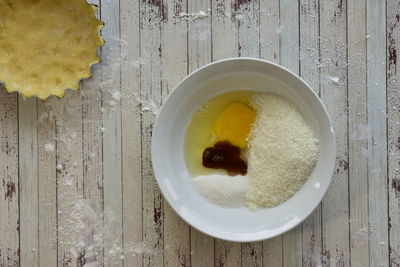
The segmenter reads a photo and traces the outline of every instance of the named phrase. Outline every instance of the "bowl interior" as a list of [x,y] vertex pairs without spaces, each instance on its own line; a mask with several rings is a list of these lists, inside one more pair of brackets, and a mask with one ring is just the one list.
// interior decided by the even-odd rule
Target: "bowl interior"
[[[335,142],[328,115],[316,94],[300,79],[290,72],[274,64],[259,60],[242,58],[220,61],[204,67],[193,73],[181,82],[165,102],[160,113],[153,132],[152,149],[152,158],[155,175],[164,196],[176,212],[187,222],[199,230],[215,237],[232,241],[255,241],[273,237],[289,230],[298,224],[308,216],[322,199],[329,185],[335,161]],[[187,127],[192,116],[201,105],[209,99],[221,93],[235,90],[248,90],[273,93],[282,96],[295,105],[310,124],[319,141],[319,151],[318,162],[311,176],[299,192],[287,201],[274,208],[251,211],[246,208],[231,209],[218,206],[205,199],[196,189],[191,181],[192,177],[187,168],[184,156],[184,141]]]

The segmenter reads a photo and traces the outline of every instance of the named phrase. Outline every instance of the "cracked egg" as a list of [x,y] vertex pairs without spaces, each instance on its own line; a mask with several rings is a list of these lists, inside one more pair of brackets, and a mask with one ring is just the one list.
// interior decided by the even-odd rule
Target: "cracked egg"
[[36,96],[41,99],[45,99],[52,95],[63,97],[66,89],[78,90],[80,80],[91,76],[90,66],[100,62],[100,58],[97,53],[97,49],[105,43],[98,33],[104,24],[95,18],[96,7],[83,0],[3,0],[0,3],[0,82],[5,84],[7,92],[17,91],[26,97]]

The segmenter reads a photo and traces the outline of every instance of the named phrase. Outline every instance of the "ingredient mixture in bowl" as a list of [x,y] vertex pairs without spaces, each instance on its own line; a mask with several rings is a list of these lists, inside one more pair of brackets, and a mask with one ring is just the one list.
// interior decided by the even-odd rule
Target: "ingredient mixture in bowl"
[[193,181],[198,191],[210,201],[221,206],[233,208],[246,206],[251,209],[267,207],[274,207],[286,201],[298,191],[309,177],[316,163],[318,154],[318,142],[310,126],[304,119],[295,106],[280,96],[266,93],[257,93],[250,91],[233,91],[216,96],[205,103],[194,115],[188,127],[185,142],[185,155],[189,171],[194,176]]

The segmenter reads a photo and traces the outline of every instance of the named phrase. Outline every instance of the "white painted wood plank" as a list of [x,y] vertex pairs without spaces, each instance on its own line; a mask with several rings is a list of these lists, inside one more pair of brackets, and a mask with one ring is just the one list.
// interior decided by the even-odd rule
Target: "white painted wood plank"
[[263,266],[267,267],[270,266],[283,266],[283,247],[282,240],[283,242],[282,236],[278,236],[278,237],[263,241]]
[[[162,90],[163,101],[178,82],[186,76],[188,68],[187,63],[187,37],[187,20],[181,19],[180,16],[181,13],[187,13],[187,8],[186,1],[178,0],[169,0],[165,2],[167,14],[167,18],[162,25]],[[164,266],[186,266],[190,265],[190,228],[188,224],[181,219],[169,205],[165,200],[164,203]]]
[[[212,56],[211,39],[212,19],[209,14],[207,17],[200,19],[189,18],[188,25],[188,63],[188,72],[190,73],[202,66],[210,62]],[[212,266],[214,261],[214,238],[204,234],[193,228],[190,229],[191,255],[191,266],[195,267],[206,266]],[[187,13],[189,14],[193,13],[195,14],[202,11],[208,14],[211,10],[210,1],[206,0],[188,0]]]
[[370,250],[369,260],[370,266],[388,266],[389,262],[388,251],[388,207],[387,198],[387,130],[386,97],[386,51],[385,47],[386,43],[386,8],[385,1],[375,1],[367,0],[367,33],[370,37],[367,40],[367,94],[368,124],[370,128],[370,135],[368,139],[368,149],[369,153],[368,164],[368,177],[369,223],[372,230],[369,236],[369,244]]
[[0,231],[1,235],[0,242],[0,266],[19,266],[19,208],[18,204],[19,194],[18,190],[19,186],[18,181],[18,123],[17,94],[7,94],[4,88],[0,85],[0,170]]
[[319,94],[319,24],[319,0],[300,0],[299,12],[300,32],[299,51],[300,49],[300,74],[303,79],[308,83],[317,94]]
[[241,243],[230,242],[217,239],[215,239],[215,259],[214,266],[223,267],[237,267],[242,266],[241,257]]
[[242,266],[254,266],[261,267],[263,264],[263,243],[264,242],[261,241],[257,242],[250,242],[242,243],[241,248],[241,252],[242,256],[241,258]]
[[92,78],[83,82],[81,87],[82,93],[82,120],[83,125],[82,132],[83,158],[83,198],[89,212],[86,217],[85,222],[85,233],[84,240],[85,248],[83,257],[85,264],[94,264],[101,265],[104,263],[103,258],[103,226],[103,161],[102,131],[101,92],[98,85],[101,81],[99,65],[92,68]]
[[252,0],[250,1],[236,1],[234,5],[235,17],[237,21],[238,27],[238,51],[239,56],[250,57],[254,57],[258,58],[260,55],[260,0]]
[[[280,7],[280,64],[298,74],[299,72],[299,17],[298,2],[293,3],[291,0],[280,0]],[[302,233],[301,226],[298,227],[283,235],[283,266],[302,266]]]
[[[213,14],[211,23],[212,27],[212,60],[214,61],[229,57],[236,57],[238,54],[238,31],[236,22],[234,18],[235,14],[234,5],[236,0],[212,0],[212,14]],[[223,240],[215,239],[214,246],[214,266],[241,266],[241,244],[239,243],[225,241]]]
[[[300,24],[300,75],[314,90],[318,95],[319,93],[319,19],[319,0],[301,0],[299,8]],[[321,204],[316,209],[302,224],[302,250],[303,266],[321,266],[321,261],[322,244],[321,241],[322,237],[321,214]]]
[[[148,111],[142,113],[142,166],[143,200],[143,239],[145,246],[151,249],[151,254],[144,254],[144,266],[162,266],[164,262],[163,249],[164,245],[163,238],[164,234],[163,227],[163,219],[164,215],[163,206],[163,202],[159,188],[155,180],[151,162],[150,148],[151,146],[151,136],[155,117],[152,112]],[[140,31],[141,39],[140,44],[141,58],[143,63],[141,66],[141,90],[140,99],[146,103],[150,103],[160,107],[162,101],[161,72],[161,24],[165,17],[165,4],[161,1],[144,1],[140,3]]]
[[195,229],[191,228],[191,249],[190,254],[191,252],[191,259],[190,266],[195,267],[201,267],[214,266],[214,251],[215,239],[198,231]]
[[[186,76],[187,72],[187,20],[181,19],[180,16],[181,13],[187,13],[187,9],[186,2],[179,0],[170,0],[165,2],[167,9],[167,17],[162,26],[162,75],[163,101],[178,82]],[[186,266],[190,264],[190,226],[180,218],[178,216],[168,203],[164,199],[164,266]]]
[[238,36],[237,25],[234,19],[235,11],[231,9],[235,2],[235,0],[212,0],[212,61],[218,60],[229,57],[234,57],[238,55]]
[[56,119],[52,109],[55,104],[55,98],[50,98],[45,101],[38,101],[37,143],[38,159],[38,176],[39,182],[38,186],[39,212],[39,249],[38,253],[39,257],[39,266],[57,266],[57,177],[56,150],[49,150],[46,144],[52,144],[55,149],[56,131]]
[[63,266],[81,266],[84,253],[84,248],[81,243],[85,230],[82,223],[82,207],[79,203],[79,199],[83,198],[83,168],[82,164],[83,160],[82,153],[82,102],[80,93],[75,91],[67,91],[65,97],[54,101],[52,107],[55,114],[57,123],[56,127],[57,137],[57,142],[55,145],[53,140],[43,146],[46,152],[56,149],[57,153],[57,163],[59,172],[57,174],[57,216],[58,256],[58,265]]
[[[260,57],[276,63],[280,63],[280,23],[279,19],[280,15],[280,0],[267,0],[265,1],[260,1]],[[263,251],[262,258],[263,266],[283,266],[283,259],[282,254],[283,252],[282,235],[271,239],[263,241]]]
[[[260,16],[259,12],[260,4],[259,0],[253,0],[251,1],[245,1],[241,2],[237,1],[234,4],[235,18],[238,25],[238,54],[239,56],[260,58],[260,26],[259,22]],[[262,259],[263,243],[261,240],[260,242],[242,243],[241,248],[241,258],[242,266],[262,266]]]
[[[321,37],[320,41],[321,65],[321,97],[329,112],[335,133],[337,146],[337,161],[335,170],[330,187],[322,203],[323,245],[323,262],[333,265],[344,266],[349,266],[349,224],[348,220],[349,216],[348,205],[348,150],[347,131],[348,127],[347,100],[347,82],[346,27],[346,18],[347,10],[346,1],[336,0],[334,1],[324,1],[320,2],[320,33]],[[334,77],[333,81],[330,77]]]
[[368,145],[367,141],[368,135],[367,113],[366,66],[366,0],[351,0],[348,2],[347,21],[348,37],[348,92],[349,114],[349,131],[348,135],[349,141],[349,192],[350,232],[350,249],[351,253],[350,264],[354,266],[369,266],[369,258],[368,231],[365,233],[362,229],[368,229],[368,183],[365,181],[368,176]]
[[139,5],[139,1],[120,0],[121,46],[122,62],[121,66],[122,122],[122,164],[123,186],[123,228],[124,266],[130,266],[134,267],[143,265],[143,257],[137,250],[142,247],[142,182],[141,149],[141,122],[140,107],[137,102],[137,98],[140,93],[140,44],[139,21],[140,12]]
[[260,54],[261,58],[269,60],[279,64],[280,56],[280,26],[279,17],[280,15],[279,0],[260,0],[260,17],[259,21],[260,25]]
[[123,247],[122,240],[123,227],[122,218],[122,180],[121,129],[121,103],[120,98],[121,94],[120,73],[121,68],[120,63],[120,12],[120,8],[119,1],[101,1],[101,17],[108,25],[102,29],[102,35],[106,43],[102,50],[102,82],[103,116],[103,158],[104,212],[105,235],[104,240],[104,260],[107,266],[122,266]]
[[[84,241],[85,247],[82,261],[86,264],[104,265],[104,261],[103,257],[104,253],[103,246],[104,239],[103,208],[103,161],[102,154],[103,150],[102,141],[102,114],[101,110],[102,106],[100,85],[101,79],[100,65],[96,65],[92,67],[92,77],[86,80],[81,83],[82,104],[82,119],[83,164],[83,198],[87,211],[82,211],[88,213],[84,220],[85,232]],[[99,0],[90,0],[89,3],[99,6]],[[100,9],[98,8],[96,12],[96,17],[100,20]],[[100,50],[97,54],[101,54]]]
[[20,199],[19,203],[20,217],[20,262],[21,266],[39,266],[38,255],[38,247],[39,243],[38,236],[38,172],[37,129],[37,98],[24,99],[21,95],[18,100],[18,115],[19,147],[19,187]]
[[[199,19],[189,19],[188,26],[188,51],[189,73],[204,65],[211,61],[211,50],[212,52],[211,43],[211,33],[212,25],[211,16],[210,15]],[[201,11],[207,13],[211,12],[210,0],[188,0],[188,13],[197,13]]]
[[[162,47],[161,45],[162,53],[162,73],[163,101],[177,84],[187,75],[188,69],[188,19],[191,20],[191,18],[181,18],[181,14],[187,14],[196,11],[189,0],[189,4],[182,0],[166,0],[165,3],[167,10],[167,17],[162,26]],[[188,11],[188,4],[192,8]]]
[[387,83],[388,105],[387,109],[388,113],[388,158],[389,194],[388,198],[389,202],[389,219],[388,223],[389,235],[389,262],[390,266],[400,266],[400,170],[400,95],[400,69],[398,59],[398,54],[400,50],[400,2],[393,0],[387,1],[387,57]]
[[283,235],[283,266],[302,266],[302,232],[301,225],[286,233],[284,234]]
[[298,1],[294,2],[291,0],[280,0],[280,29],[279,27],[280,35],[280,64],[283,66],[288,68],[295,73],[299,74],[299,18]]

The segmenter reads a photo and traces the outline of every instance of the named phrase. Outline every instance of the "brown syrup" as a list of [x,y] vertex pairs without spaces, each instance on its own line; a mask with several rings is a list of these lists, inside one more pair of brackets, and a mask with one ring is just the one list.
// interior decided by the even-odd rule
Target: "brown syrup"
[[218,169],[224,169],[231,175],[245,175],[247,172],[247,164],[241,157],[241,152],[239,147],[233,145],[227,141],[221,141],[216,143],[213,147],[209,147],[204,150],[202,158],[202,163],[204,167]]

